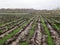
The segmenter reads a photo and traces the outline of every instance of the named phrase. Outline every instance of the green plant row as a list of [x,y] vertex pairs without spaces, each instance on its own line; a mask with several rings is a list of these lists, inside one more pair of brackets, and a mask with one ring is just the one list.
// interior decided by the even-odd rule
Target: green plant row
[[20,42],[21,45],[29,45],[29,40],[33,35],[35,31],[35,29],[37,18],[36,20],[34,19],[33,23],[29,32],[29,36],[28,36],[26,41],[24,42]]
[[[8,26],[5,26],[7,30],[11,27]],[[19,22],[22,22],[22,20],[23,22],[22,17]],[[14,25],[18,24],[16,23],[12,24]],[[0,30],[0,32],[3,32],[3,30]],[[13,23],[11,22],[12,23],[7,23],[9,24]],[[13,20],[13,22],[14,22],[14,21]]]
[[47,34],[47,39],[48,45],[54,45],[54,43],[51,36],[49,31],[45,23],[44,24],[44,20],[42,16],[41,17],[41,22],[43,23],[41,23],[44,29],[46,34]]
[[11,33],[4,37],[5,38],[0,39],[0,45],[3,45],[4,43],[5,42],[14,35],[18,32],[30,22],[29,20],[27,21],[21,26],[19,28],[15,30]]

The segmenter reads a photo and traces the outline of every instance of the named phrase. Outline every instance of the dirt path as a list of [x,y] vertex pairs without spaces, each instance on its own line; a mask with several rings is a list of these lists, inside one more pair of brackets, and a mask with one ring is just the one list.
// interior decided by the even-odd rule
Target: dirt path
[[42,34],[41,31],[40,23],[40,19],[39,19],[35,28],[35,32],[34,35],[30,41],[30,45],[41,45]]
[[22,33],[21,31],[21,33],[18,37],[14,42],[11,42],[13,43],[9,45],[19,45],[19,42],[22,38],[24,41],[27,34],[28,36],[29,29],[30,29],[33,22],[33,20],[25,29]]
[[56,45],[60,45],[60,39],[59,35],[52,27],[48,22],[47,25],[48,29],[49,28],[51,35],[55,44]]

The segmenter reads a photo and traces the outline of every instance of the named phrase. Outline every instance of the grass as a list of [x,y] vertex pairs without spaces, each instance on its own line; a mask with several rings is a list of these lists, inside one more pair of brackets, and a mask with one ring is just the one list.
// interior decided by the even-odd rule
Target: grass
[[51,36],[50,37],[50,33],[45,23],[44,22],[43,18],[41,16],[41,20],[43,28],[44,28],[47,35],[47,39],[48,45],[54,45],[54,43]]

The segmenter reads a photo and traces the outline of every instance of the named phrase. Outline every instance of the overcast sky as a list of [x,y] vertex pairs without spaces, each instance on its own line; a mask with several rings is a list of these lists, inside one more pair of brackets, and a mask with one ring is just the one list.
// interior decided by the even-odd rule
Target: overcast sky
[[60,0],[0,0],[0,8],[28,8],[41,9],[54,9],[58,7],[60,7]]

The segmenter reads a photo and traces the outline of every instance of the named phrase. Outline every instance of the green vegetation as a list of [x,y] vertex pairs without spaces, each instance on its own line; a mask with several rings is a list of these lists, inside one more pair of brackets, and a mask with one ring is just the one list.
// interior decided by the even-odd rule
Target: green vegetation
[[19,43],[22,45],[29,45],[29,40],[33,35],[35,31],[35,28],[37,19],[37,17],[35,21],[35,18],[33,22],[30,30],[29,33],[27,40],[24,42]]
[[[41,39],[43,40],[42,38],[46,39],[45,41],[46,41],[46,43],[48,43],[48,45],[55,45],[56,43],[55,41],[56,39],[55,40],[51,31],[53,31],[54,34],[55,34],[55,36],[57,37],[56,34],[54,33],[54,30],[57,33],[58,36],[60,32],[60,14],[58,14],[57,12],[60,12],[58,11],[56,12],[56,10],[55,11],[54,10],[51,10],[49,11],[49,10],[42,10],[42,11],[41,10],[34,10],[34,9],[32,9],[30,10],[30,9],[8,9],[7,11],[6,9],[0,9],[0,36],[2,36],[2,37],[0,37],[0,45],[4,45],[4,43],[9,43],[11,40],[10,39],[14,40],[14,41],[12,41],[12,44],[15,41],[16,42],[16,40],[15,40],[17,38],[17,39],[20,39],[18,38],[19,36],[18,37],[15,37],[16,36],[15,34],[17,34],[17,35],[20,34],[18,33],[21,30],[25,29],[26,28],[26,26],[28,27],[27,25],[30,24],[30,22],[31,20],[34,16],[33,22],[31,28],[29,29],[29,32],[27,31],[27,33],[22,31],[23,32],[22,34],[24,33],[25,34],[26,33],[27,34],[28,33],[28,36],[25,37],[25,35],[22,35],[23,36],[23,38],[26,38],[26,40],[23,40],[23,41],[22,40],[17,40],[21,42],[17,42],[17,43],[19,43],[20,45],[29,45],[29,41],[31,41],[30,39],[32,38],[34,35],[35,34],[35,29],[36,29],[36,27],[39,27],[37,26],[37,22],[39,22],[41,24],[42,27],[40,27],[42,29],[43,28],[43,31],[42,32],[44,32],[44,34],[43,33],[41,33],[42,34],[42,38]],[[53,30],[51,30],[51,28],[47,27],[47,23],[49,23],[51,27],[53,28]],[[2,36],[4,34],[8,32],[8,34],[6,34],[6,35]],[[13,30],[12,29],[14,29],[15,27],[17,27],[17,29]],[[39,22],[39,20],[38,19],[40,18],[41,22]],[[45,43],[44,41],[41,42]],[[40,32],[37,32],[37,34]],[[37,38],[38,38],[38,35],[37,35]],[[47,22],[45,22],[46,20]],[[14,39],[12,37],[14,37]],[[58,38],[60,38],[59,36]],[[33,38],[34,40],[36,40]],[[8,42],[7,40],[9,40]],[[47,34],[45,35],[45,34]],[[46,36],[44,37],[44,36]],[[45,38],[45,37],[47,37]],[[33,42],[35,42],[33,41]],[[38,43],[40,43],[38,42]],[[20,25],[21,24],[21,25]],[[11,31],[10,30],[11,30]],[[24,30],[25,31],[25,30]],[[51,30],[51,31],[50,31]],[[10,32],[9,31],[10,31]],[[45,32],[44,31],[45,31]],[[51,33],[50,32],[51,32]],[[36,38],[36,37],[35,37]],[[57,41],[58,42],[58,41]],[[7,45],[8,45],[8,44]]]
[[6,40],[10,38],[18,32],[24,27],[26,26],[24,25],[27,25],[29,21],[28,22],[26,21],[21,27],[15,30],[10,34],[8,34],[8,35],[1,39],[0,40],[0,44],[2,44],[6,41],[8,41]]
[[48,45],[54,45],[54,43],[51,36],[49,31],[45,23],[44,22],[43,18],[41,16],[41,20],[43,28],[44,28],[47,35],[47,39]]

